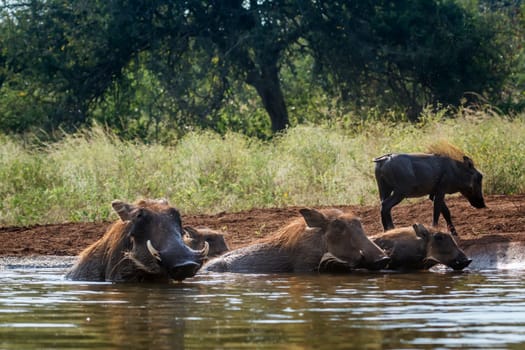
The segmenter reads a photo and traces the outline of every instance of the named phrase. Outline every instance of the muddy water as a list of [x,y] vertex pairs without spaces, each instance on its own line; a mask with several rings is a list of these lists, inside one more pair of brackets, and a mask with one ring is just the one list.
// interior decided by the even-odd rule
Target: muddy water
[[71,282],[62,279],[66,266],[48,263],[40,265],[9,264],[0,268],[0,349],[242,349],[472,349],[476,348],[499,349],[525,348],[525,275],[522,270],[484,270],[455,273],[441,271],[410,273],[358,273],[350,275],[269,275],[203,274],[185,282],[168,285],[149,285]]

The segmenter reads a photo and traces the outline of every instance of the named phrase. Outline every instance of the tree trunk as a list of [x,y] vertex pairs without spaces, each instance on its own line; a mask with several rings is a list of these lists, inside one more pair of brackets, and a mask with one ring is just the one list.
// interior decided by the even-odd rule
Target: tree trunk
[[278,75],[278,68],[275,66],[267,66],[261,68],[261,72],[251,71],[248,75],[246,81],[247,83],[255,88],[262,100],[262,102],[271,120],[272,131],[275,133],[283,130],[287,128],[289,124],[289,120],[287,110]]

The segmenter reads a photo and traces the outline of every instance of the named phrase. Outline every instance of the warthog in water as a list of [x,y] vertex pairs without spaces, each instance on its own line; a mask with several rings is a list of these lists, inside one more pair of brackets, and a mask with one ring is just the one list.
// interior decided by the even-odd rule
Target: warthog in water
[[210,258],[218,256],[226,253],[229,249],[224,237],[224,233],[205,227],[200,227],[184,226],[183,231],[183,236],[185,243],[193,249],[200,250],[204,248],[206,243],[209,245],[209,249],[207,257]]
[[182,227],[181,218],[178,210],[172,207],[164,200],[141,200],[134,204],[128,204],[121,201],[112,201],[112,207],[120,217],[99,240],[86,249],[81,253],[77,262],[67,274],[67,278],[75,280],[106,281],[158,281],[181,280],[194,276],[205,258],[208,250],[208,243],[202,250],[196,251],[185,245],[182,236]]
[[340,271],[341,264],[346,264],[348,269],[359,268],[382,269],[390,260],[383,251],[366,236],[359,219],[352,214],[335,209],[314,210],[305,208],[300,210],[301,218],[297,218],[281,229],[251,245],[231,251],[219,257],[212,259],[204,265],[203,270],[222,272],[266,273],[303,272],[319,271],[319,266],[326,257],[337,259],[337,270]]
[[375,175],[378,186],[381,203],[381,219],[385,231],[394,228],[391,213],[391,209],[405,198],[410,197],[419,197],[427,194],[434,203],[432,226],[437,226],[440,214],[442,214],[451,233],[457,235],[454,225],[452,224],[450,212],[444,201],[445,195],[459,192],[468,199],[471,205],[477,208],[485,208],[482,192],[482,174],[475,168],[472,160],[455,147],[445,142],[440,142],[430,148],[431,154],[388,154],[375,159]]
[[428,269],[437,264],[444,264],[456,270],[461,270],[469,265],[471,261],[459,247],[451,234],[437,231],[433,229],[428,229],[424,226],[420,224],[415,224],[411,227],[405,227],[393,229],[370,238],[385,251],[391,259],[388,265],[389,269],[400,269],[404,270],[417,269]]

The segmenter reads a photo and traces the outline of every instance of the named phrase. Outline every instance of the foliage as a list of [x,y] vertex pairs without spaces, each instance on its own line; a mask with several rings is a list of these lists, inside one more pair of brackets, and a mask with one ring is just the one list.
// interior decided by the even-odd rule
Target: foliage
[[502,89],[501,94],[501,100],[497,105],[506,113],[510,113],[525,110],[525,3],[519,0],[514,2],[498,1],[484,1],[480,1],[482,8],[487,15],[491,17],[491,25],[495,27],[498,34],[497,40],[506,42],[506,45],[511,49],[507,56],[510,69],[510,73],[505,85]]
[[[492,101],[496,101],[502,85],[510,70],[507,64],[510,48],[496,38],[497,33],[492,26],[494,18],[466,10],[450,1],[438,2],[406,0],[393,2],[316,2],[315,17],[311,16],[311,24],[315,29],[308,32],[319,74],[325,85],[337,91],[342,99],[358,106],[389,108],[402,108],[410,120],[416,120],[425,106],[438,104],[457,105],[467,92],[474,92]],[[331,33],[329,40],[324,36],[325,31]]]
[[231,130],[266,138],[290,125],[342,116],[387,115],[391,112],[416,121],[426,106],[453,105],[482,101],[501,106],[506,111],[519,111],[523,103],[524,42],[522,8],[515,4],[508,8],[491,1],[418,1],[300,2],[287,0],[257,1],[189,1],[143,0],[91,1],[37,0],[29,1],[3,1],[0,24],[0,131],[18,133],[40,129],[52,134],[58,129],[71,131],[100,122],[123,138],[167,142],[174,137],[199,129],[211,129],[224,134]]

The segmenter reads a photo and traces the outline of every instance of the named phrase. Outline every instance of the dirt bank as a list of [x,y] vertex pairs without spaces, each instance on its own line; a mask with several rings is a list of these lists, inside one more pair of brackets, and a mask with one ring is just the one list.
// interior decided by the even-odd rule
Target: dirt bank
[[[525,241],[525,195],[508,196],[500,195],[486,196],[487,208],[478,210],[470,206],[466,200],[459,196],[451,196],[447,200],[456,227],[460,237],[462,247],[467,248],[475,244],[482,245],[499,242],[510,242]],[[99,223],[70,223],[24,227],[0,227],[0,256],[51,255],[76,255],[83,249],[101,237],[110,223],[103,222]],[[298,216],[298,207],[255,209],[234,213],[222,213],[214,215],[183,215],[183,224],[197,226],[201,225],[227,232],[227,241],[232,249],[246,244],[273,231],[293,217]],[[432,203],[429,199],[411,202],[406,201],[394,208],[392,212],[396,226],[410,225],[416,222],[431,224]],[[379,214],[379,206],[353,206],[335,206],[339,208],[352,210],[361,217],[364,227],[370,235],[382,231]],[[439,222],[445,228],[442,217]]]

